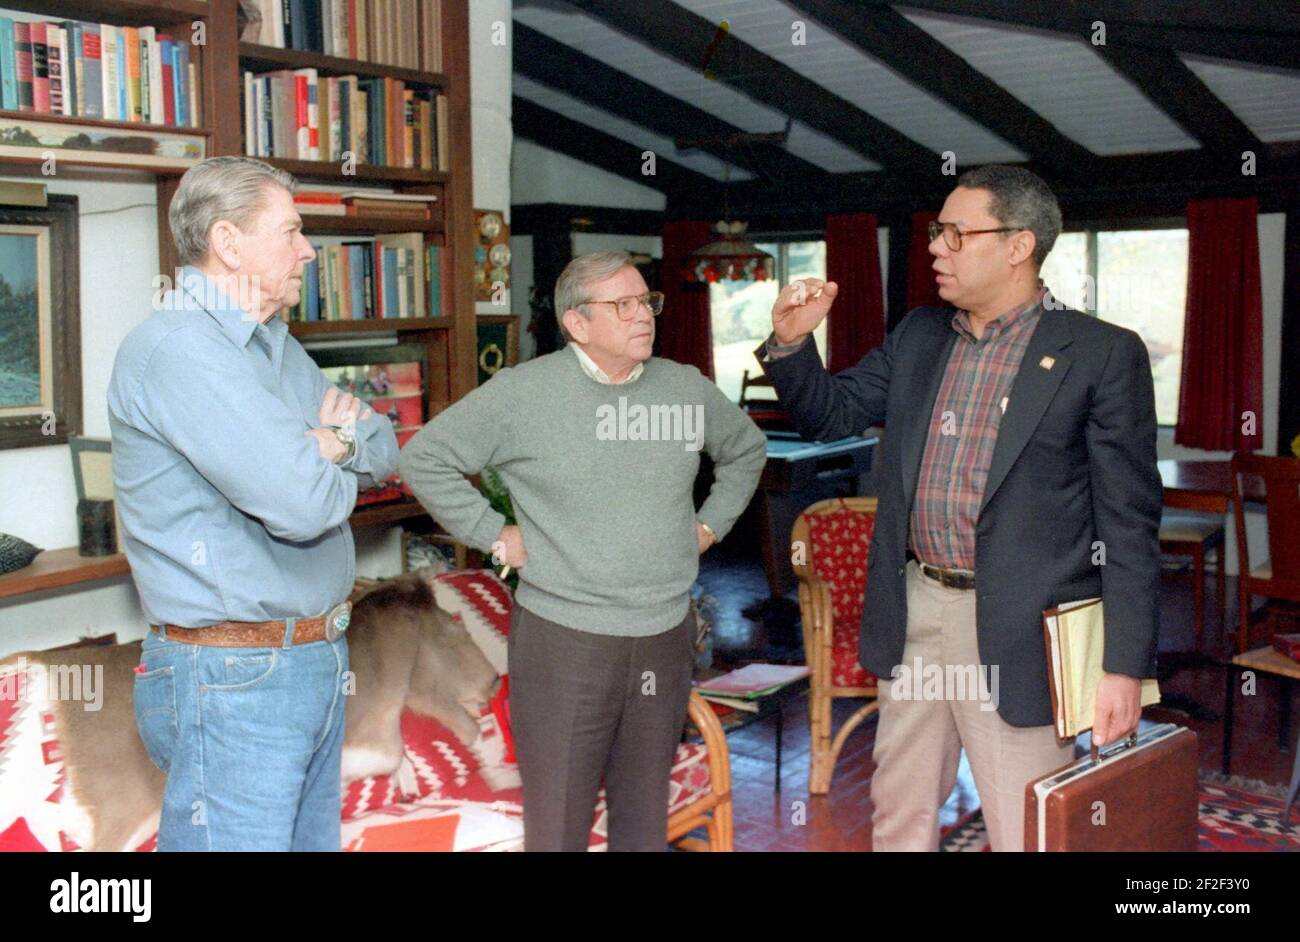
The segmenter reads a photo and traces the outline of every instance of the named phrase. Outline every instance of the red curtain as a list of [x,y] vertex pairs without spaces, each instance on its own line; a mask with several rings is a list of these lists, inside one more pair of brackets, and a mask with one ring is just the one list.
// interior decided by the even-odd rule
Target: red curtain
[[921,306],[949,306],[939,295],[932,265],[934,259],[928,250],[929,243],[928,224],[938,219],[938,212],[915,212],[912,217],[911,232],[908,254],[906,303],[908,311]]
[[1174,441],[1180,445],[1211,450],[1255,450],[1262,445],[1262,297],[1257,225],[1258,204],[1255,198],[1188,201],[1187,214],[1189,237],[1187,290],[1178,422]]
[[826,217],[827,280],[837,282],[838,294],[828,321],[828,371],[837,372],[858,362],[865,353],[883,343],[885,334],[885,318],[882,280],[879,259],[876,216],[870,214],[852,214]]
[[660,342],[660,356],[693,366],[710,379],[714,379],[709,285],[705,284],[684,283],[681,274],[684,260],[693,251],[708,243],[712,237],[711,223],[703,221],[665,222],[663,232],[662,289],[665,296],[664,308],[656,326]]

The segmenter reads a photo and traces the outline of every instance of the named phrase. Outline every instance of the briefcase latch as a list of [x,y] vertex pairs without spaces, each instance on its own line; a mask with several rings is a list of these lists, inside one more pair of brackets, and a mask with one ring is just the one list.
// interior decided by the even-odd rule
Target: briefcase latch
[[1110,758],[1137,744],[1137,730],[1135,729],[1123,740],[1099,748],[1094,740],[1091,743],[1090,757],[1093,762]]

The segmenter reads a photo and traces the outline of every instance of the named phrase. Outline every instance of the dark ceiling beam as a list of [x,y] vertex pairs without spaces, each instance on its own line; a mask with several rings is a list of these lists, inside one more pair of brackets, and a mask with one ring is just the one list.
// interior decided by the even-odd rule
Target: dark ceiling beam
[[[1085,208],[1100,205],[1121,213],[1133,209],[1156,215],[1156,211],[1181,215],[1189,198],[1258,195],[1262,211],[1274,211],[1300,191],[1300,148],[1285,143],[1262,146],[1254,177],[1241,174],[1241,160],[1229,160],[1211,151],[1179,151],[1151,154],[1097,157],[1088,180],[1053,179],[1043,168],[1028,166],[1043,173],[1062,204],[1076,213]],[[786,218],[804,219],[829,213],[870,212],[881,214],[925,207],[938,208],[957,183],[951,176],[921,184],[881,172],[832,174],[829,184],[793,181],[782,187],[755,186],[749,182],[734,183],[727,191],[727,202],[732,216],[771,230],[771,220]],[[704,192],[680,191],[669,196],[667,211],[670,218],[705,218],[720,211],[721,193],[715,190],[712,203]]]
[[[592,106],[611,113],[658,134],[675,139],[730,138],[746,133],[737,127],[548,36],[517,21],[513,25],[513,67],[516,72]],[[824,175],[826,171],[770,142],[739,146],[720,143],[701,143],[699,149],[762,178],[773,180],[797,175]]]
[[655,154],[655,175],[642,175],[644,149],[593,127],[576,121],[519,96],[512,96],[512,121],[514,134],[549,149],[595,166],[634,182],[665,192],[688,189],[701,193],[721,192],[723,186],[721,182]]
[[658,210],[627,209],[614,207],[550,203],[511,205],[511,235],[530,235],[561,229],[565,231],[657,236],[661,235],[665,213]]
[[1250,150],[1258,154],[1264,145],[1238,116],[1172,51],[1108,43],[1095,49],[1113,68],[1134,82],[1146,97],[1206,148],[1239,158],[1243,150]]
[[842,0],[787,0],[788,4],[817,20],[821,25],[939,99],[1024,152],[1032,160],[1050,168],[1063,177],[1085,174],[1094,154],[1057,130],[1055,126],[971,65],[967,61],[891,8],[881,6],[864,11],[860,4]]
[[[896,5],[924,12],[970,17],[1070,34],[1089,42],[1096,21],[1106,24],[1106,42],[1183,52],[1292,70],[1300,63],[1300,13],[1285,3],[1268,4],[1266,9],[1240,3],[1200,0],[1161,3],[1081,0],[910,0]],[[868,0],[874,5],[893,5],[886,0]]]
[[571,5],[678,62],[709,75],[763,104],[812,127],[896,173],[922,179],[941,173],[942,163],[939,155],[801,74],[728,33],[719,34],[719,24],[695,14],[668,0],[570,0]]

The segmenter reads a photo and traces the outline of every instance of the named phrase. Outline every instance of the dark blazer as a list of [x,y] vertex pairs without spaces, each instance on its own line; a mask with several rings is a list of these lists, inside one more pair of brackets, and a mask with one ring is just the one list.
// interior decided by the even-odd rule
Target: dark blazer
[[[1152,375],[1145,345],[1134,332],[1073,310],[1047,309],[1030,340],[1001,421],[978,520],[976,554],[977,631],[981,662],[999,666],[999,714],[1010,724],[1023,727],[1052,723],[1041,622],[1042,610],[1065,601],[1101,596],[1106,611],[1104,670],[1140,678],[1154,677],[1162,487],[1156,464],[1156,424]],[[878,512],[870,554],[859,650],[861,664],[885,681],[902,661],[907,621],[905,578],[911,511],[933,407],[956,335],[950,309],[918,308],[905,317],[885,341],[854,366],[833,376],[825,372],[812,341],[790,356],[762,364],[783,405],[804,437],[827,441],[855,435],[878,423],[887,427],[877,455]],[[1104,544],[1104,565],[1093,565],[1097,540]]]

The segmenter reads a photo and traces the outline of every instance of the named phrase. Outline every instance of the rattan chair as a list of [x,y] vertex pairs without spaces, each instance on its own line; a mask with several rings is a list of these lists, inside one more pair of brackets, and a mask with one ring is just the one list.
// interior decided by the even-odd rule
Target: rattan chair
[[[859,627],[866,585],[868,556],[878,500],[873,497],[846,497],[819,501],[803,511],[792,529],[792,564],[799,581],[799,594],[806,661],[811,670],[809,708],[812,745],[809,790],[811,794],[827,794],[837,758],[849,735],[878,708],[877,678],[858,663]],[[869,700],[836,730],[832,729],[832,702],[843,697]]]

